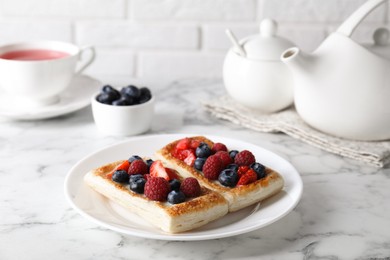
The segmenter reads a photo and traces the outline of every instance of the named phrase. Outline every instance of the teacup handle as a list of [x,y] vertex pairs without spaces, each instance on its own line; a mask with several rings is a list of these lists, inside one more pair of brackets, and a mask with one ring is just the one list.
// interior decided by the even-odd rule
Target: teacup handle
[[95,59],[96,55],[95,48],[92,46],[85,46],[80,48],[79,59],[82,58],[83,53],[87,52],[85,51],[90,51],[91,54],[89,58],[85,63],[85,64],[81,66],[81,67],[76,73],[77,75],[82,73],[88,66],[92,64],[92,63]]

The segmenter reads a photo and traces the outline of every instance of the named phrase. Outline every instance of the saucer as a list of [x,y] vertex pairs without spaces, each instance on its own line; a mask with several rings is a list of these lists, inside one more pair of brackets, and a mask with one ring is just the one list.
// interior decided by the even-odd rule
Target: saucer
[[0,91],[0,116],[17,120],[35,120],[55,117],[73,112],[90,105],[91,96],[96,93],[102,85],[99,81],[91,77],[83,75],[81,75],[74,78],[67,89],[59,95],[59,102],[45,106],[33,108],[35,109],[23,107],[20,103],[21,101],[14,97],[8,95],[1,90]]

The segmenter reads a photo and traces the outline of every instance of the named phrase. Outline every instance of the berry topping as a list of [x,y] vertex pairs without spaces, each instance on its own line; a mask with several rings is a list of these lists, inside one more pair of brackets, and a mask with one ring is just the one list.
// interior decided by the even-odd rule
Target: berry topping
[[169,180],[175,179],[179,179],[178,178],[177,172],[173,169],[169,168],[165,168],[166,171],[169,177]]
[[196,179],[192,177],[187,177],[189,178],[184,179],[181,184],[180,189],[184,194],[187,197],[196,197],[200,195],[201,189],[197,179]]
[[235,156],[234,162],[238,165],[241,166],[247,165],[245,166],[248,166],[255,162],[255,158],[253,154],[250,151],[246,150],[244,150],[240,152]]
[[113,173],[112,178],[112,180],[119,183],[127,183],[129,180],[129,174],[128,176],[127,171],[123,170],[117,170]]
[[218,178],[219,182],[223,185],[229,187],[235,187],[238,181],[238,175],[234,170],[228,169],[224,169],[220,174]]
[[191,149],[196,150],[196,148],[200,145],[200,141],[195,139],[191,139],[190,146]]
[[128,170],[128,174],[130,175],[137,174],[147,174],[148,172],[148,167],[146,163],[142,160],[138,159],[132,162]]
[[237,150],[232,150],[229,152],[229,156],[234,160],[236,155],[239,153]]
[[181,183],[180,182],[178,179],[173,179],[169,181],[170,186],[171,190],[180,190]]
[[168,181],[170,180],[170,177],[168,173],[163,165],[161,161],[157,160],[153,162],[150,168],[150,176],[153,177],[161,177]]
[[[151,178],[150,174],[144,174],[143,176],[146,181],[150,178]],[[131,177],[131,176],[130,175],[130,177]]]
[[180,150],[186,150],[190,148],[191,148],[191,139],[189,138],[184,138],[180,140],[179,141],[176,145],[176,148]]
[[209,146],[205,143],[200,143],[200,144],[196,149],[195,153],[197,157],[204,158],[206,158],[210,156],[211,154],[211,150]]
[[146,197],[152,200],[157,201],[165,201],[167,198],[168,193],[170,192],[170,187],[168,182],[166,179],[159,177],[152,177],[148,179],[148,180],[145,184],[144,189],[144,193]]
[[154,161],[151,159],[147,159],[146,162],[146,163],[149,168]]
[[168,195],[168,202],[171,204],[177,204],[181,203],[185,201],[185,195],[182,191],[178,190],[172,190]]
[[139,156],[137,155],[133,155],[127,160],[131,163],[136,160],[141,160],[143,159]]
[[115,169],[106,175],[106,178],[111,179],[112,179],[114,172],[118,170],[123,170],[127,172],[129,168],[130,164],[127,160],[115,167]]
[[143,177],[143,175],[138,174],[136,175],[132,175],[130,176],[129,185],[130,190],[134,191],[135,192],[140,194],[144,193],[144,188],[146,181]]
[[196,158],[195,162],[194,163],[194,168],[200,171],[202,171],[204,163],[205,163],[206,159],[207,158]]
[[236,164],[230,164],[225,168],[230,169],[237,172],[239,168],[240,167]]
[[246,173],[250,168],[249,166],[239,166],[238,170],[237,171],[239,177],[240,177]]
[[265,167],[265,166],[257,162],[254,163],[249,166],[255,171],[257,175],[257,179],[260,179],[265,177],[266,176]]
[[193,150],[186,150],[182,151],[182,154],[186,155],[185,156],[184,161],[183,159],[184,163],[185,163],[190,166],[194,166],[194,165],[196,158],[195,154],[194,154]]
[[245,174],[241,176],[237,184],[238,185],[246,185],[255,182],[257,180],[257,176],[256,172],[252,169],[249,169]]
[[215,180],[219,178],[218,177],[220,173],[223,168],[223,164],[220,158],[216,155],[213,155],[207,158],[202,170],[205,177],[211,180]]
[[228,150],[226,146],[227,145],[225,145],[221,143],[214,143],[213,147],[212,148],[212,152],[215,153],[219,151],[225,151],[227,152]]
[[223,166],[223,168],[226,168],[229,164],[233,163],[233,161],[229,155],[228,152],[224,151],[218,151],[218,152],[214,154],[219,157],[221,159]]

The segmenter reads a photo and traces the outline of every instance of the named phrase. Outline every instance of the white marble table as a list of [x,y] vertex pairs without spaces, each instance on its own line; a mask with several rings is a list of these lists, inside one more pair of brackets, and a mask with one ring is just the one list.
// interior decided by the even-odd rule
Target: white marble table
[[71,167],[81,158],[98,149],[128,138],[102,136],[97,131],[93,122],[90,107],[55,119],[26,122],[0,120],[0,259],[199,259],[376,259],[390,259],[390,169],[376,169],[311,147],[282,134],[268,134],[258,133],[212,118],[203,111],[199,101],[211,98],[224,92],[220,81],[204,80],[186,80],[154,91],[157,98],[156,119],[149,134],[168,133],[193,133],[219,135],[248,141],[275,152],[292,163],[301,174],[304,185],[304,193],[298,206],[284,218],[264,228],[238,236],[208,241],[186,242],[158,241],[125,236],[98,226],[79,215],[67,202],[63,192],[64,178]]

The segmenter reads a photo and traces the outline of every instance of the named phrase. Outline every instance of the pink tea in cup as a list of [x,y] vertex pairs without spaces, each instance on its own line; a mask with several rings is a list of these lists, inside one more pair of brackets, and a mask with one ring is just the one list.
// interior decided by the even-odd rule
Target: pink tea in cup
[[19,50],[11,51],[1,54],[0,57],[1,59],[14,60],[30,61],[49,60],[58,59],[63,58],[69,56],[69,54],[61,51],[52,50],[40,49],[27,49],[23,50]]

